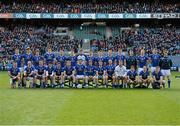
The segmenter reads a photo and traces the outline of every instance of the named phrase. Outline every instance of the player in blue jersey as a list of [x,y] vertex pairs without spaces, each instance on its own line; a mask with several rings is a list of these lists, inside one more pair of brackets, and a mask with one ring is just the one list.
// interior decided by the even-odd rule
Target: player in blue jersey
[[146,57],[145,52],[143,48],[140,53],[140,56],[137,57],[138,65],[138,74],[143,70],[143,66],[147,66],[148,64],[148,60],[149,60],[147,56]]
[[17,63],[15,60],[13,63],[12,69],[11,67],[8,71],[9,77],[10,75],[10,80],[11,88],[16,88],[16,82],[18,82],[18,87],[21,87],[20,73],[20,71],[17,65]]
[[151,55],[150,54],[151,68],[151,72],[154,72],[157,66],[159,66],[159,62],[160,62],[161,55],[157,54],[157,50],[158,49],[154,48]]
[[15,53],[12,57],[12,60],[16,62],[17,62],[17,65],[19,69],[21,66],[21,61],[23,57],[23,56],[19,54],[19,49],[17,48],[15,49]]
[[105,78],[106,86],[108,86],[108,80],[112,80],[112,87],[115,87],[115,77],[114,73],[115,67],[113,64],[113,62],[110,58],[108,61],[108,65],[106,67],[106,77]]
[[49,46],[48,51],[44,56],[46,64],[49,64],[47,63],[52,62],[53,64],[55,56],[52,52],[52,50]]
[[35,69],[32,65],[32,62],[30,61],[28,61],[27,65],[24,69],[24,75],[23,80],[25,88],[27,84],[27,81],[30,81],[30,83],[29,87],[32,88],[34,87],[35,79]]
[[155,70],[152,74],[153,80],[152,86],[154,89],[158,89],[162,87],[165,87],[165,80],[163,80],[163,75],[161,71],[160,72],[160,68],[158,65]]
[[26,54],[23,55],[24,60],[25,64],[26,67],[28,62],[28,61],[32,61],[33,59],[33,55],[31,53],[30,47],[27,47],[26,50]]
[[96,85],[97,83],[96,87],[100,86],[97,84],[98,80],[102,80],[102,84],[105,85],[106,80],[105,79],[106,75],[105,77],[106,71],[106,69],[103,65],[103,61],[101,60],[99,60],[97,69],[96,70]]
[[126,68],[127,72],[130,71],[131,66],[133,65],[135,68],[136,70],[137,65],[137,61],[135,56],[134,55],[133,51],[131,50],[129,50],[128,55],[126,58]]
[[65,65],[66,57],[64,53],[64,50],[60,50],[60,55],[56,57],[56,61],[59,62],[61,62],[61,67],[63,68]]
[[37,80],[40,80],[40,87],[43,88],[45,87],[45,78],[46,68],[45,68],[43,60],[41,60],[39,61],[39,65],[40,66],[36,67],[35,76],[35,84],[37,84]]
[[136,86],[138,83],[138,75],[136,71],[135,72],[135,68],[132,64],[130,71],[128,71],[126,76],[127,80],[127,84],[130,89],[132,86],[135,87],[136,87]]
[[94,56],[92,51],[90,51],[89,55],[87,57],[87,63],[91,60],[93,65],[97,65],[96,59],[95,56]]
[[59,84],[60,88],[64,88],[64,77],[63,73],[64,75],[64,70],[61,66],[61,62],[57,62],[57,64],[54,71],[55,75],[55,79],[58,87]]
[[124,55],[122,53],[122,49],[120,48],[118,48],[118,53],[115,58],[118,65],[118,61],[123,61],[123,65],[126,66],[126,59]]
[[105,58],[105,62],[104,62],[107,67],[108,64],[110,59],[111,61],[112,59],[112,65],[117,65],[113,63],[115,63],[115,56],[113,56],[112,49],[109,49],[108,52],[108,54]]
[[80,80],[83,80],[83,84],[84,86],[85,78],[85,66],[83,65],[83,61],[84,60],[80,59],[79,58],[78,63],[75,67],[75,71],[76,77],[75,76],[76,84],[72,86],[76,88],[79,87],[81,86],[78,84],[79,79]]
[[48,87],[48,80],[50,80],[51,86],[52,87],[56,86],[55,85],[54,71],[55,68],[54,67],[52,63],[53,62],[49,62],[48,66],[46,67],[46,71],[45,82],[45,86]]
[[152,80],[150,76],[150,74],[148,70],[147,66],[144,66],[142,71],[140,72],[139,77],[139,81],[140,83],[139,87],[142,88],[148,88],[148,87],[150,84]]
[[39,65],[39,61],[44,59],[42,58],[44,57],[40,56],[40,54],[39,49],[36,49],[35,54],[32,59],[33,59],[33,64],[35,68]]
[[[73,70],[75,70],[73,66],[72,65],[71,60],[68,59],[66,63],[66,66],[64,68],[64,79],[67,80],[74,82],[72,83],[75,84],[75,71]],[[70,84],[69,86],[71,86]]]
[[95,58],[98,66],[98,62],[101,61],[103,62],[103,67],[104,65],[105,67],[105,63],[104,62],[106,62],[106,57],[103,56],[103,52],[101,51],[102,50],[98,51],[98,56]]
[[168,56],[168,51],[166,50],[165,49],[163,57],[160,59],[159,65],[161,69],[161,71],[164,77],[164,81],[166,77],[168,80],[168,88],[170,88],[171,79],[170,81],[171,71],[170,70],[172,66],[172,61]]
[[93,81],[93,85],[96,84],[97,84],[95,76],[96,74],[96,68],[97,67],[93,66],[93,62],[94,61],[90,60],[89,59],[88,64],[85,69],[85,85],[83,86],[88,87],[89,86],[89,82],[92,81]]

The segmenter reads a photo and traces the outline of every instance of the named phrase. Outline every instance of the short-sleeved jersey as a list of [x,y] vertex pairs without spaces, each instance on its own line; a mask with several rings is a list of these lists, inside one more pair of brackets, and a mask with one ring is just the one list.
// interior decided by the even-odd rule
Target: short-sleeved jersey
[[20,73],[20,69],[19,68],[15,68],[13,67],[9,69],[9,71],[12,76],[16,76]]
[[156,79],[156,80],[160,80],[161,76],[163,76],[162,72],[160,70],[158,73],[154,71],[152,74]]
[[45,70],[46,70],[45,66],[38,66],[37,68],[36,66],[36,70],[38,74],[39,75],[43,75]]
[[94,65],[96,61],[96,57],[94,56],[87,56],[87,62],[89,62],[89,60],[92,60],[93,64]]
[[142,67],[147,65],[148,57],[146,56],[139,56],[137,57],[138,63],[138,67],[140,68],[144,68]]
[[64,72],[64,69],[61,67],[55,67],[54,71],[55,73],[55,75],[60,76],[61,76],[62,72]]
[[25,65],[27,65],[28,61],[32,61],[33,59],[33,55],[31,54],[24,54],[23,59],[24,57]]
[[36,68],[39,64],[39,61],[44,59],[42,58],[44,57],[35,55],[34,57],[33,55],[33,64]]
[[114,74],[115,66],[113,65],[108,65],[107,67],[106,65],[106,70],[108,75],[113,75]]
[[54,71],[55,68],[53,66],[51,67],[48,66],[47,65],[46,70],[48,73],[48,75],[51,75]]
[[61,66],[64,67],[65,66],[66,56],[60,56],[60,55],[56,57],[56,61],[61,63]]
[[112,56],[106,56],[104,60],[104,64],[105,62],[107,66],[108,65],[108,61],[111,60],[112,60],[113,64],[116,59],[116,57]]
[[18,67],[21,67],[21,61],[23,57],[23,56],[19,54],[15,54],[12,56],[12,60],[16,62],[17,62]]
[[121,60],[124,62],[126,58],[124,55],[117,55],[116,58],[117,63],[120,59]]
[[167,70],[171,68],[172,66],[172,60],[167,57],[164,57],[160,59],[160,61],[159,65],[161,68],[162,69]]
[[84,65],[80,65],[78,63],[75,67],[76,73],[76,75],[84,75],[85,70],[85,66]]
[[136,68],[137,64],[137,61],[135,56],[130,56],[126,57],[126,68],[129,69],[130,69],[132,65]]
[[73,66],[65,66],[64,69],[65,72],[67,76],[68,76],[72,75],[74,70]]
[[24,70],[24,73],[25,71],[28,77],[33,71],[34,73],[35,69],[32,65],[31,67],[26,66]]
[[132,80],[135,80],[137,75],[137,73],[138,72],[134,71],[131,70],[127,72],[127,76]]
[[159,66],[159,64],[161,56],[158,54],[153,54],[151,55],[150,56],[151,62],[151,66],[154,67]]
[[102,61],[104,66],[106,62],[106,57],[101,57],[97,56],[96,59],[97,64],[99,61]]
[[87,67],[86,65],[85,72],[86,70],[86,75],[89,76],[95,76],[96,72],[96,68],[97,67],[88,65]]
[[142,70],[139,75],[142,76],[142,79],[147,79],[149,75],[149,71],[146,71],[146,72]]
[[101,66],[99,66],[97,67],[98,75],[102,76],[103,75],[105,70],[106,70],[105,67]]
[[56,56],[52,53],[46,53],[44,56],[45,59],[47,64],[50,62],[53,62],[55,57]]

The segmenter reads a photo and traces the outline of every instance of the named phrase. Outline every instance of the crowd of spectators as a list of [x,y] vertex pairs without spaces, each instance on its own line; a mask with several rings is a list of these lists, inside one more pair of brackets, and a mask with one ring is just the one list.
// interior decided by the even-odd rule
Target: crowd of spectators
[[64,49],[65,51],[69,51],[72,49],[78,49],[79,45],[80,47],[81,40],[75,39],[70,39],[70,37],[68,36],[59,36],[54,34],[55,27],[43,27],[39,28],[25,25],[18,25],[20,26],[10,27],[1,27],[0,32],[0,53],[4,55],[11,55],[14,53],[14,49],[17,48],[19,48],[22,54],[23,52],[24,54],[26,46],[27,47],[30,47],[32,51],[32,53],[35,49],[39,49],[42,55],[43,54],[46,52],[47,48],[47,47],[51,47],[54,52],[58,52],[60,49]]
[[163,50],[168,50],[170,55],[173,55],[180,54],[180,32],[178,32],[178,29],[174,28],[142,28],[138,29],[134,29],[122,30],[122,32],[120,35],[111,37],[101,40],[95,40],[95,39],[91,41],[91,45],[92,49],[98,50],[102,50],[107,51],[108,49],[112,49],[113,51],[117,51],[119,47],[126,51],[130,48],[133,49],[136,54],[138,54],[139,51],[140,53],[140,49],[145,48],[145,49],[149,54],[151,52],[153,48],[157,48],[159,51],[159,53],[162,53]]
[[179,13],[180,12],[179,7],[175,4],[151,3],[142,3],[138,2],[134,3],[124,2],[119,2],[113,3],[115,2],[109,3],[110,2],[96,3],[76,3],[70,2],[72,3],[66,3],[62,2],[58,4],[56,3],[47,3],[49,4],[43,3],[36,3],[32,4],[24,3],[15,3],[15,2],[11,4],[0,3],[0,13],[15,13],[19,12],[40,13],[152,13],[159,13],[157,12],[166,13],[170,13],[175,12]]

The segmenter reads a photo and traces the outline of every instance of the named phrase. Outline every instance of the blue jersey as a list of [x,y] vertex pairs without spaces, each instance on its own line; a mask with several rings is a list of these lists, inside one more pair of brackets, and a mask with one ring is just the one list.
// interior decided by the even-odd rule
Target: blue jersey
[[24,57],[25,65],[27,65],[28,61],[32,61],[33,59],[33,55],[31,54],[24,54],[23,59]]
[[104,62],[103,63],[104,66],[106,63],[106,57],[96,57],[96,62],[98,63],[100,61]]
[[161,76],[163,76],[162,72],[160,70],[157,74],[155,71],[151,74],[157,79],[155,80],[160,80]]
[[13,67],[9,69],[9,71],[12,76],[16,76],[20,73],[20,69],[18,68],[13,68]]
[[36,67],[36,68],[38,75],[43,75],[45,70],[46,70],[45,66],[40,66]]
[[112,60],[113,64],[116,58],[113,56],[108,56],[106,57],[105,57],[104,61],[106,64],[107,65],[108,65],[108,61],[111,60]]
[[56,56],[52,53],[46,53],[44,56],[45,59],[47,64],[50,62],[53,62],[55,57]]
[[61,63],[61,67],[64,67],[65,65],[66,57],[64,56],[57,56],[56,58],[57,62],[60,62]]
[[138,67],[140,68],[144,68],[142,67],[147,65],[148,58],[145,56],[139,56],[137,57],[138,63]]
[[99,66],[97,67],[98,75],[102,76],[103,75],[105,70],[106,70],[105,67],[101,66]]
[[86,66],[77,64],[75,67],[76,73],[76,75],[84,75],[85,67]]
[[107,74],[111,76],[114,74],[115,66],[113,65],[108,65],[107,67],[106,65]]
[[73,66],[65,66],[64,69],[65,72],[67,76],[68,76],[72,75],[74,70]]
[[57,68],[59,67],[57,67],[54,69],[55,75],[60,76],[61,76],[62,72],[64,72],[63,68],[61,67]]
[[46,70],[48,73],[48,75],[51,75],[54,71],[54,67],[53,66],[51,67],[47,66],[46,69]]
[[33,64],[36,68],[39,64],[39,61],[43,59],[41,56],[39,56],[35,55],[34,57],[33,55]]
[[26,72],[27,76],[29,76],[33,71],[34,73],[35,68],[32,66],[30,67],[25,67],[24,71]]
[[88,65],[87,67],[86,65],[85,72],[86,70],[86,75],[89,76],[95,76],[96,72],[96,68],[97,67]]
[[16,62],[17,62],[18,67],[21,67],[21,61],[23,57],[23,56],[19,54],[15,54],[12,56],[12,60]]
[[126,58],[125,57],[124,55],[117,55],[116,57],[116,61],[119,62],[119,60],[122,60],[124,62]]
[[96,61],[96,58],[93,56],[88,56],[87,58],[87,62],[90,60],[92,60],[93,64],[94,65]]
[[134,71],[131,70],[127,72],[127,77],[128,75],[131,80],[135,80],[137,75],[137,73],[138,72]]
[[142,76],[142,79],[147,79],[149,75],[149,71],[144,72],[143,70],[142,70],[139,75]]
[[150,54],[151,62],[151,66],[154,67],[159,66],[159,64],[161,56],[158,54],[152,54],[151,56]]

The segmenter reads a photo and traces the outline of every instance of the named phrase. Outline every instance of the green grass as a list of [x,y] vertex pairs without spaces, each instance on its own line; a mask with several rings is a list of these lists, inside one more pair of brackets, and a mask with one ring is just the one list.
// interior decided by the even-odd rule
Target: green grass
[[113,89],[46,89],[10,89],[9,83],[9,79],[6,72],[0,72],[0,124],[6,125],[6,124],[10,125],[14,124],[18,125],[21,124],[25,125],[38,124],[50,124],[48,125],[57,124],[83,124],[81,125],[89,124],[94,125],[98,124],[105,125],[114,125],[119,124],[123,125],[127,124],[132,125],[132,124],[143,125],[155,124],[156,125],[175,125],[180,124],[180,78],[176,78],[173,76],[180,74],[180,73],[173,73],[172,80],[172,88],[170,89],[155,90],[149,89],[146,90],[130,89],[117,90]]

